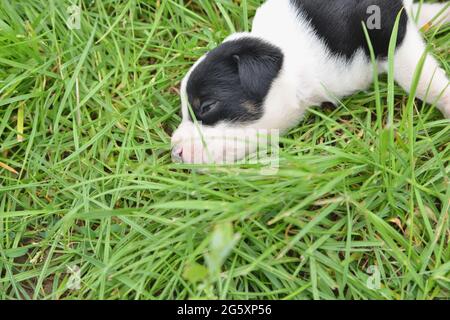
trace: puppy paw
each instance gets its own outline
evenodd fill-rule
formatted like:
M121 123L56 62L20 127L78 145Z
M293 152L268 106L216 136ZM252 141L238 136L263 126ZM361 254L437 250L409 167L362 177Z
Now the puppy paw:
M441 112L442 112L446 119L450 119L450 93L443 98L442 99L438 106Z

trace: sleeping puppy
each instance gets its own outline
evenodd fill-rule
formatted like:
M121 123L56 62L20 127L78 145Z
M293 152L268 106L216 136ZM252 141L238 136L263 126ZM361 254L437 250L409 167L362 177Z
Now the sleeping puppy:
M172 137L172 154L174 161L192 164L227 163L236 161L255 151L255 132L262 130L279 130L282 134L297 124L309 107L320 105L325 102L335 102L344 97L369 88L373 79L373 67L362 23L365 21L381 73L386 71L389 42L397 18L400 13L397 47L394 58L395 79L407 92L412 84L415 70L426 48L418 28L443 11L443 23L450 22L450 8L444 4L425 4L420 7L408 0L267 0L258 10L254 19L252 32L232 34L218 47L199 59L186 75L181 86L182 117L183 121ZM432 56L428 54L417 89L418 98L437 106L446 117L450 118L450 96L449 79ZM372 14L378 14L378 24L368 22ZM419 19L413 15L420 11Z

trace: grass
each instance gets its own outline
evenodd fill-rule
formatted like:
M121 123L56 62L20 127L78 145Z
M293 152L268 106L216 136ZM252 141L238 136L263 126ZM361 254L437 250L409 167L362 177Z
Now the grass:
M248 30L260 0L225 1L183 0L82 1L81 30L69 30L66 25L68 1L0 1L0 299L201 299L446 299L450 298L449 163L449 124L436 109L413 100L383 75L372 89L343 100L339 108L312 109L301 124L281 140L280 169L275 175L261 176L257 167L234 167L202 173L170 163L170 135L180 122L178 86L185 72L195 60L234 30ZM450 27L426 31L431 49L444 68L450 72ZM79 289L69 285L74 283L76 266L80 268L81 281Z

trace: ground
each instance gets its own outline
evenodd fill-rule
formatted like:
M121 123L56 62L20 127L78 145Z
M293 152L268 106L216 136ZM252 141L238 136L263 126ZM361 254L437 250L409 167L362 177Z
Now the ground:
M281 142L279 170L271 175L261 175L258 165L238 166L202 172L170 162L170 135L180 122L178 90L181 78L195 60L235 30L248 30L260 0L211 1L207 0L81 1L80 30L69 1L1 1L0 21L0 299L181 299L185 298L264 299L429 299L450 297L449 200L450 125L434 107L415 102L385 76L369 90L346 99L337 107L314 108ZM425 31L432 51L445 69L450 72L450 27Z

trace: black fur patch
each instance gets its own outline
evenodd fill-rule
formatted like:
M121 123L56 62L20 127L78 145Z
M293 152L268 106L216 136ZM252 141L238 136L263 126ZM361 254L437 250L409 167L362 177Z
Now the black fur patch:
M283 62L283 55L280 49L257 38L246 37L237 40L225 42L217 48L208 53L204 60L192 71L187 84L187 94L189 102L197 119L206 125L214 125L220 121L243 122L255 121L262 117L262 105L271 87L273 80L279 75Z
M340 55L350 59L360 48L364 48L367 55L369 55L369 51L362 26L362 21L367 22L372 13L368 13L368 7L375 5L379 7L381 12L381 29L368 30L375 53L378 58L387 58L390 39L397 16L403 6L402 0L291 0L292 4L299 10L299 12L307 17L318 34L325 42L332 53L336 55ZM405 36L407 27L407 13L403 10L399 27L397 46L401 44Z

